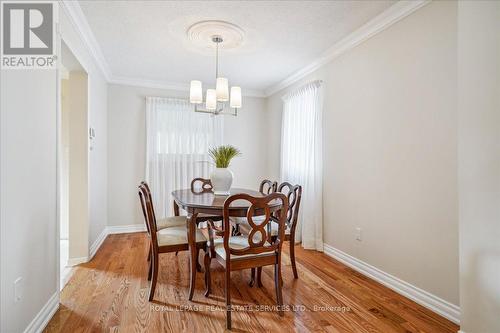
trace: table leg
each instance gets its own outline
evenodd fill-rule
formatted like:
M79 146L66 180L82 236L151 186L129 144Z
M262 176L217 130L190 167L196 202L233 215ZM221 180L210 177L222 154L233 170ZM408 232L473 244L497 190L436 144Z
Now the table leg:
M195 234L196 236L196 225L197 213L189 213L187 220L187 226L188 240L190 256L190 277L189 298L190 302L193 297L195 286L197 267L198 260L197 257L198 251L197 253Z
M176 201L174 199L173 204L174 216L179 216L179 207Z
M173 200L173 206L174 216L177 216L181 215L179 213L179 206L175 200ZM178 255L178 251L176 251L175 253L176 257Z

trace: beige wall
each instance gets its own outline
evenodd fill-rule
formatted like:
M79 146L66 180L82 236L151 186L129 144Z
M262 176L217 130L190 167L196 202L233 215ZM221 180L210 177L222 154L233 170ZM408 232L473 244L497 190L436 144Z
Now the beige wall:
M324 242L328 244L452 303L459 305L458 286L457 126L456 97L456 30L457 4L453 2L433 2L344 54L301 81L268 98L269 125L275 126L281 124L282 96L287 92L311 80L320 79L324 80ZM276 178L279 174L279 131L272 132L270 127L268 133L275 133L269 139L272 144L268 153L270 173ZM355 227L362 228L362 242L355 240Z
M152 96L188 98L188 93L184 92L117 85L109 85L108 102L108 173L109 177L108 196L109 207L108 216L109 225L114 226L121 225L144 224L139 204L137 193L137 186L145 177L145 96ZM243 97L244 106L237 117L224 116L224 140L226 144L231 144L241 149L243 155L233 160L231 167L235 177L234 186L257 188L262 177L266 177L267 166L266 157L266 126L265 100L259 98Z
M60 104L61 109L60 120L61 127L60 142L60 171L59 175L60 181L59 183L60 187L59 201L60 217L60 228L59 233L60 239L68 239L69 235L69 151L70 147L69 128L69 110L70 106L69 101L69 72L67 72L67 77L60 80L61 99Z
M491 333L500 332L500 2L476 1L471 2L465 1L458 4L458 66L459 125L458 129L459 147L459 172L460 266L460 301L462 313L461 330L467 333Z
M70 72L68 81L62 87L62 93L67 95L68 103L63 103L61 112L68 114L69 154L68 183L69 249L69 259L83 258L83 261L89 255L89 172L88 168L89 164L88 127L88 78L87 73L81 72Z
M95 129L96 136L92 143L92 150L88 150L88 205L89 209L88 216L89 222L88 235L87 239L89 249L97 239L100 233L103 232L107 224L107 137L107 93L108 85L102 73L96 64L93 57L89 52L79 34L75 29L64 11L60 9L60 24L61 36L65 43L88 75L88 121L87 125Z

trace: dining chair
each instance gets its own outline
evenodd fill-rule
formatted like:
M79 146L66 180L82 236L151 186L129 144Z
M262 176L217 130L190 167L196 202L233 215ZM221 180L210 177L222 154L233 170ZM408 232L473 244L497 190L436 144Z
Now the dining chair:
M202 193L212 192L213 188L212 184L210 179L198 178L194 178L191 182L190 186L192 194L204 194ZM210 219L214 221L221 221L223 216L217 216L203 213L199 213L196 219L196 223L198 226L200 222L204 222ZM196 185L199 184L199 186Z
M277 188L277 182L266 179L265 179L263 180L262 180L259 186L259 192L265 195L272 194L270 193L276 192ZM240 233L239 226L240 223L245 223L247 218L243 217L230 217L230 218L232 225L234 234L236 235ZM256 217L253 219L258 221L261 217Z
M194 178L191 182L190 188L193 193L198 194L209 192L213 191L213 187L210 179L198 178ZM201 184L198 187L197 184Z
M296 280L298 277L295 255L295 234L300 206L302 191L302 187L299 185L293 185L288 182L282 182L277 189L277 193L282 193L287 196L288 202L288 210L286 216L284 241L288 241L290 246L289 251L293 274ZM278 224L275 222L277 217L271 216L272 223L270 223L270 229L272 240L277 239L278 235ZM239 227L242 234L247 234L251 231L251 227L246 223L241 223ZM256 279L259 286L261 286L261 268L257 268L257 275ZM254 284L255 279L254 274L256 274L252 271L250 286Z
M161 230L168 227L182 226L186 225L186 216L173 216L160 219L156 219L156 215L154 217L157 222L157 230ZM147 195L150 201L153 202L152 195L148 184L144 180L139 184L144 187L145 191L145 195ZM151 278L151 273L152 269L151 264L151 246L148 252L147 261L150 262L150 266L148 276L148 280L152 279ZM144 214L144 219L148 233L149 233L149 226L147 222L146 212L142 206L143 216Z
M259 188L259 192L263 193L264 194L269 194L277 191L277 186L278 185L276 181L272 181L267 179L265 179L261 181Z
M171 216L169 217L164 218L160 219L157 219L157 230L160 230L168 227L185 225L186 223L186 217L184 216ZM151 202L153 201L150 189L148 184L144 181L143 180L140 184L144 186L149 199ZM143 213L144 215L144 210Z
M141 183L139 187L139 198L144 215L147 228L147 233L150 240L151 257L150 270L148 274L148 280L151 280L149 295L148 300L153 301L158 276L159 266L159 254L166 253L184 251L189 250L186 228L186 220L182 226L174 226L158 229L152 200L146 184ZM201 231L197 229L195 235L197 252L201 249L206 250L207 242L205 237Z
M281 274L281 254L288 203L287 197L281 193L272 193L264 197L256 197L246 194L238 194L230 196L225 200L223 208L223 219L222 230L217 229L212 221L208 219L208 230L209 240L204 262L205 270L206 298L211 294L210 262L214 259L225 268L226 328L231 330L231 271L265 266L270 265L274 266L275 284L276 297L280 316L283 316L283 308ZM230 207L235 200L245 200L251 203L246 218L251 229L248 235L235 236L230 233L231 225L230 219L232 215ZM268 232L267 226L271 221L271 212L269 204L278 201L281 205L281 210L275 214L278 233L276 239L272 240L272 236ZM264 217L260 223L255 223L254 218L256 214ZM215 236L223 236L216 240Z

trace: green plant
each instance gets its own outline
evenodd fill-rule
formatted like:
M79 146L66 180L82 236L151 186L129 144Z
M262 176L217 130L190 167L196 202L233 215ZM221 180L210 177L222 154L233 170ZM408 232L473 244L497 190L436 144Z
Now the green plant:
M209 154L215 164L217 168L227 168L233 158L242 154L236 147L229 145L223 145L213 148L209 149Z

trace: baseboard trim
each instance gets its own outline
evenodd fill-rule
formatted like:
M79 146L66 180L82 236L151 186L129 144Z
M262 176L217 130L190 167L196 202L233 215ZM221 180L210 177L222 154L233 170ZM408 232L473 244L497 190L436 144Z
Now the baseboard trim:
M73 275L73 271L72 267L65 267L61 273L60 279L60 283L59 288L61 292L69 281L72 275Z
M448 302L436 296L409 283L387 273L350 255L327 244L324 244L324 253L329 256L337 260L359 272L386 286L391 289L423 306L459 325L460 317L460 309L458 306Z
M91 246L90 249L89 257L72 258L68 259L68 266L73 266L90 261L95 255L109 234L131 233L138 232L142 232L146 231L144 225L136 224L137 225L109 226L105 227ZM59 298L60 292L58 291L53 294L49 300L35 317L25 330L24 333L35 333L42 332L59 307ZM63 285L69 278L69 274L71 270L69 270L67 275L63 277Z
M144 225L138 224L133 225L113 226L109 226L105 227L91 246L89 252L89 257L83 261L83 258L77 258L68 260L68 265L73 266L82 263L90 261L95 255L105 240L108 235L113 234L131 233L140 232L145 232L146 230ZM70 264L70 260L74 260L75 263L72 265ZM82 261L78 261L77 259L81 259Z
M69 258L67 262L67 266L71 267L74 266L84 263L88 262L89 261L89 257L79 257L75 258Z
M114 226L110 226L106 227L107 235L112 234L130 233L141 232L145 232L146 230L144 224L136 224L132 225Z
M109 227L104 227L100 234L99 234L97 238L91 246L89 252L89 256L88 260L90 261L95 255L97 251L100 247L106 238L108 234L107 229Z
M59 291L56 291L50 298L31 322L24 331L24 333L38 333L43 331L47 325L50 320L58 309L59 307Z

